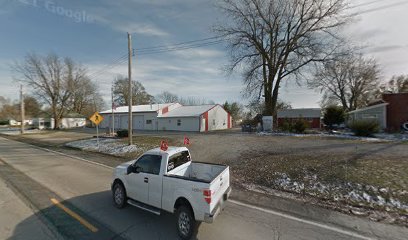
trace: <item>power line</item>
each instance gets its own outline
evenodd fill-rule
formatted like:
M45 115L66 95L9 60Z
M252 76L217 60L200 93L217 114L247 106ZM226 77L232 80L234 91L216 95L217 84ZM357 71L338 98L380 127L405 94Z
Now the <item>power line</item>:
M403 5L408 4L408 1L399 1L401 2L397 2L386 5L381 6L372 8L357 12L353 14L350 15L352 16L356 16L361 15L366 13L370 13L379 11L394 7ZM380 2L378 1L373 1L372 3L376 2Z
M177 47L171 47L153 50L147 51L138 51L138 49L136 49L136 54L139 55L144 55L153 54L170 52L184 50L209 46L220 44L224 42L224 40L216 40L218 41L204 42L206 43L195 44Z
M106 72L106 71L115 67L122 64L127 61L127 54L125 55L120 57L116 59L110 63L103 66L103 67L96 71L88 75L89 78L95 78Z
M98 70L97 70L90 74L90 76L95 74L100 71L110 66L115 64L120 61L125 57L128 55L126 54L121 55L120 57L116 58L109 63L104 65Z
M222 43L223 41L220 36L215 36L217 37L212 37L194 40L188 41L167 45L161 45L149 47L139 48L134 50L134 53L137 53L139 55L145 55L163 53L177 51L214 45ZM115 59L110 63L105 65L98 70L91 73L88 77L92 80L106 72L111 69L126 62L127 60L128 54L123 54L123 55ZM221 40L214 40L219 39Z
M350 9L361 7L370 5L374 4L378 2L384 2L384 0L376 0L368 2L367 2L354 5L353 5L347 8Z
M219 36L214 36L216 37L212 37L201 39L200 39L189 41L174 44L166 45L161 45L149 47L139 48L137 49L138 51L145 50L157 49L162 48L166 48L178 46L183 45L194 43L206 41L216 39L222 38Z

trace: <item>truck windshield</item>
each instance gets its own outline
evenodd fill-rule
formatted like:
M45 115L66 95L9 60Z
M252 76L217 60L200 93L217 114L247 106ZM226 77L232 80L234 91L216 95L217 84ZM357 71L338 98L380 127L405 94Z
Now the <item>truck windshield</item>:
M183 151L178 153L177 153L171 156L170 157L168 162L167 171L167 172L172 170L183 164L188 162L192 160L191 159L188 151Z

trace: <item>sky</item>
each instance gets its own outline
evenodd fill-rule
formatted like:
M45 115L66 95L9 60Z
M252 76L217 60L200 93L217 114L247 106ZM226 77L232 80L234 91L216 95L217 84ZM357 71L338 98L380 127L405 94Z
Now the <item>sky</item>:
M127 31L132 33L133 48L138 49L148 47L172 44L213 37L212 27L224 19L215 6L216 0L124 0L120 1L102 0L73 0L69 1L45 0L0 0L0 95L13 100L18 98L19 83L15 80L15 76L10 67L14 62L21 62L27 53L47 54L52 53L70 57L87 68L91 77L97 84L102 96L109 104L111 83L118 74L127 76L127 61L120 64L116 60L127 53ZM249 100L244 98L242 78L237 74L230 76L225 73L224 69L229 60L224 44L157 54L134 56L132 68L133 72L132 78L142 83L150 95L156 95L165 90L184 97L194 97L211 100L219 103L236 101L246 104ZM392 75L408 74L408 31L404 30L408 21L408 0L353 0L350 5L350 13L360 12L350 24L344 29L344 33L357 44L364 47L365 54L376 59L382 68L381 80L386 82ZM279 98L296 108L318 107L321 97L319 92L289 81L282 86Z

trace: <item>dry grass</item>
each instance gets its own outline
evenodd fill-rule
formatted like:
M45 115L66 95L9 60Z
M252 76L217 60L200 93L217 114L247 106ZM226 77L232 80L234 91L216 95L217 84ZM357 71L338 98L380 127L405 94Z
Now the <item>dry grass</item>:
M125 158L129 159L133 159L139 157L146 150L152 149L160 146L161 141L167 141L169 146L183 146L183 142L181 140L173 138L174 137L160 137L144 135L142 136L134 136L133 139L133 144L138 146L141 148L140 151L133 152L126 155ZM125 139L121 140L126 143L129 141L126 137Z
M377 189L385 188L388 192L384 193L379 192L371 193L375 196L381 196L385 199L393 198L406 205L408 204L408 194L406 191L408 188L408 158L394 157L389 156L385 158L380 155L372 155L365 152L347 153L338 153L334 154L329 152L281 153L262 151L248 151L241 155L240 161L226 161L231 167L233 181L237 184L254 184L269 188L316 196L325 199L332 199L335 194L340 194L347 195L350 191L355 190L356 186L360 186L363 190L369 192L371 190L365 190L369 186L373 186ZM277 182L282 176L284 174L293 181L304 185L295 190L282 187ZM324 184L327 186L333 186L333 194L330 189L327 193L323 194L314 190L311 186L317 182ZM369 207L374 207L369 204L365 205ZM401 212L397 208L396 211ZM359 203L360 206L364 204Z

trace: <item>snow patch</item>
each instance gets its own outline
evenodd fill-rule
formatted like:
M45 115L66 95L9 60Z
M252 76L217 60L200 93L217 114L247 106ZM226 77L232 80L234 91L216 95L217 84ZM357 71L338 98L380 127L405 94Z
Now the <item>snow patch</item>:
M281 136L302 137L324 137L341 138L345 139L358 140L370 142L379 142L400 141L407 141L408 139L408 134L387 134L385 133L375 134L374 137L361 137L355 136L351 133L347 133L331 134L327 133L309 134L298 134L294 133L276 132L260 132L256 135L263 136Z
M315 174L306 174L303 181L291 179L286 173L278 172L273 172L274 179L272 186L268 187L257 185L245 185L248 189L248 190L264 192L270 192L270 189L277 189L300 194L305 193L311 196L319 196L330 199L337 202L342 201L344 202L349 201L359 205L378 206L408 211L408 203L399 201L398 198L407 195L406 191L393 192L388 188L380 188L375 186L350 183L351 182L345 183L340 182L338 183L322 183Z
M148 151L144 148L136 145L130 145L124 144L121 140L117 139L109 139L103 138L99 139L99 147L98 142L95 138L93 139L89 139L76 141L65 144L66 146L88 151L94 151L108 154L118 156L123 156L130 153L138 151Z

